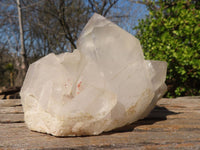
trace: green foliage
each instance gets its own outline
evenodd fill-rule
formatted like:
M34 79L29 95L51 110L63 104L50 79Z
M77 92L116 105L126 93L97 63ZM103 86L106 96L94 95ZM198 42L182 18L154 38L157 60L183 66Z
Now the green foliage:
M200 15L199 2L190 0L187 1L183 0L169 1L159 0L159 9L151 10L149 16L145 19L140 21L139 25L136 28L138 32L136 36L139 38L143 47L146 59L160 60L168 62L167 79L168 90L167 97L172 97L190 95L200 95Z
M7 63L5 66L5 70L10 71L8 72L13 72L14 70L14 65L11 63Z
M16 66L14 64L16 58L12 55L13 54L9 52L8 49L0 49L0 88L3 87L9 87L14 86L15 80L14 80L16 76L17 70L16 71Z

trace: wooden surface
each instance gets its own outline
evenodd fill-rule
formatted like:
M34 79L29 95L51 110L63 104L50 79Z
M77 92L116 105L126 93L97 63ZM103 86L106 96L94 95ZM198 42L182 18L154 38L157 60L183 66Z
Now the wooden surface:
M104 133L98 136L73 137L69 137L61 138L41 133L33 132L28 129L27 128L24 123L23 116L23 111L21 105L20 100L0 100L0 149L71 149L75 150L78 149L82 150L83 149L121 149L125 150L132 149L150 149L148 150L157 149L178 149L182 150L185 149L200 150L200 97L181 97L183 98L171 99L164 99L160 100L157 106L146 119L138 121L132 124L127 126L108 133Z

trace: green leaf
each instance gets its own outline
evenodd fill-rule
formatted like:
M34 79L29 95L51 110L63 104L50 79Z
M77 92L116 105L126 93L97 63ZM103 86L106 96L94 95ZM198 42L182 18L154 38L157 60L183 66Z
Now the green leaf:
M200 86L196 83L199 83L200 79L200 20L200 11L193 5L191 0L187 1L183 0L169 1L165 2L160 0L159 7L162 8L158 11L153 9L148 18L140 22L137 29L140 31L137 37L140 39L142 45L144 50L144 54L146 58L156 60L163 60L167 61L168 65L167 78L167 83L169 83L173 90L170 90L167 95L170 96L179 96L200 94ZM167 7L170 5L171 7Z
M171 32L178 36L179 35L178 31L174 30Z
M200 33L200 26L198 24L194 29L195 34L196 33Z

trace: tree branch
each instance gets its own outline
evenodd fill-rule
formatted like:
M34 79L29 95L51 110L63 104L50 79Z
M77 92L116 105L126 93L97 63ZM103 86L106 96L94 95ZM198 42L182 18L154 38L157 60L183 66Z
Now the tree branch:
M119 0L114 0L112 3L111 0L109 0L110 5L105 11L103 14L103 16L106 16L109 11Z
M148 7L149 7L150 10L155 10L153 9L157 10L161 9L154 4L153 3L151 0L140 1L138 0L129 0L129 1L134 3L146 5ZM154 2L158 4L160 2Z

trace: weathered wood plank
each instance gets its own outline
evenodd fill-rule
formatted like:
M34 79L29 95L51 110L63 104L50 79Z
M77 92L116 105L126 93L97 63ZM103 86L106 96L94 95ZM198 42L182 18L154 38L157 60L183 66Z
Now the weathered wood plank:
M0 107L10 107L21 106L21 100L19 99L7 99L5 100L0 100Z
M19 113L23 114L23 110L22 106L17 106L13 107L0 107L0 114L19 114Z
M24 122L24 115L22 114L0 114L0 123L19 123Z
M140 131L134 130L131 132L119 132L102 134L98 136L80 137L75 137L59 138L52 136L38 133L30 131L23 125L4 124L0 126L1 130L0 141L0 147L17 149L21 148L34 149L54 148L87 149L94 149L98 148L107 149L105 148L114 149L120 148L123 149L128 148L147 149L147 148L151 149L155 148L164 149L177 149L175 148L183 149L187 149L199 148L200 144L199 137L200 132L196 131L191 134L191 131L172 131L174 132L160 131L157 132L153 131ZM6 132L9 128L10 133ZM8 139L5 141L1 139Z
M5 121L0 124L0 148L11 149L81 149L131 149L159 149L163 150L168 149L168 150L175 149L200 149L200 98L188 98L182 97L184 98L170 99L163 99L159 101L158 106L151 113L148 117L144 119L127 126L110 132L104 133L98 136L74 137L70 137L60 138L45 134L30 131L25 125L24 123L13 123L18 120L22 120L24 114L8 114L10 113L14 113L13 109L9 109L10 105L5 106L9 106L5 114L0 114L0 120L4 119Z

